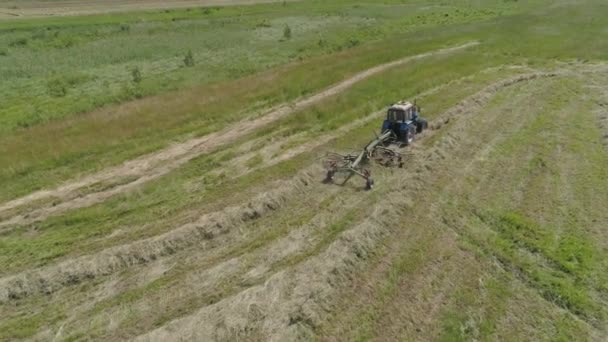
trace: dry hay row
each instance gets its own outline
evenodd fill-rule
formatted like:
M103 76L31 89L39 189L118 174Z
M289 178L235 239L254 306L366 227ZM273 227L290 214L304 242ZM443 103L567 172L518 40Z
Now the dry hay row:
M595 110L595 114L597 115L598 119L598 124L600 128L602 136L601 138L604 146L608 149L608 92L605 87L601 87L601 95L600 99L596 104L600 107Z
M269 241L245 253L216 259L224 251L187 250L170 258L159 260L136 269L118 284L111 284L110 288L120 287L123 292L125 286L139 286L143 283L134 279L146 278L147 273L157 274L159 269L166 270L179 262L179 269L176 273L170 271L171 285L160 291L152 291L135 301L128 303L131 310L155 312L147 317L175 314L173 312L188 313L179 308L190 307L194 303L209 303L209 297L216 301L228 296L233 292L261 283L280 270L291 267L291 262L305 257L308 253L312 253L327 237L327 227L342 219L345 211L363 207L364 196L358 191L339 191L340 187L322 186L330 190L330 194L314 201L318 204L325 201L328 196L333 199L326 206L320 207L313 217L305 223L289 230L285 235ZM95 324L109 327L104 338L122 334L119 327L129 318L122 305L100 312L91 309L99 300L108 299L108 281L96 287L86 298L95 298L94 303L88 299L84 308L76 302L63 325L66 331L78 334L78 329ZM275 223L276 228L285 222ZM235 244L228 246L221 247L234 248ZM140 329L139 333L147 331Z
M519 75L491 84L475 94L468 97L464 100L441 115L442 120L436 120L431 124L431 128L436 129L449 122L452 117L473 109L479 108L487 103L494 94L505 88L522 82L531 81L539 78L554 77L563 74L562 72L533 72L535 73L530 73Z
M146 263L175 253L180 250L196 244L202 249L211 246L214 239L232 232L242 224L259 218L281 208L289 199L295 197L304 192L312 191L311 183L318 182L318 170L312 170L303 172L290 181L275 182L273 190L259 195L242 205L230 207L218 212L210 213L202 216L195 222L184 225L169 232L154 237L107 249L99 253L61 262L55 265L31 271L27 271L0 279L0 303L13 299L17 299L34 294L50 294L65 286L77 284L84 280L110 274L130 266Z
M265 145L261 149L241 155L229 161L225 167L227 169L234 170L228 176L232 178L238 178L251 172L272 166L295 157L296 156L316 149L329 143L335 139L378 118L383 111L373 113L344 125L337 129L329 133L314 137L298 144L292 148L281 151L282 146L287 145L300 139L307 137L306 133L300 133L290 136L282 138ZM248 161L257 154L265 160L258 165L251 167L247 165ZM212 170L212 174L219 174L223 172L223 169Z
M79 283L84 280L94 278L101 275L107 275L129 266L145 263L160 257L172 254L179 250L195 244L208 242L215 236L225 234L244 221L258 218L269 211L278 209L287 199L315 180L315 176L309 171L300 175L287 186L278 186L274 192L261 195L246 205L233 207L224 211L205 215L195 223L185 225L172 231L155 237L108 249L97 254L66 261L52 266L7 277L0 280L0 303L34 294L52 293L63 287ZM466 99L443 114L431 124L434 129L440 128L443 123L447 123L453 117L476 107L480 107L501 89L517 83L535 79L539 77L553 77L556 73L534 73L510 78L493 84ZM435 147L433 153L427 153L425 158L430 162L445 158L445 154L441 152L445 146L454 144L454 137L448 134L448 139L442 139L439 145ZM416 172L420 172L420 163ZM428 163L427 168L431 167Z
M265 284L253 286L215 304L203 307L195 314L177 319L164 326L139 337L137 341L162 341L169 337L199 340L221 340L250 337L252 333L275 341L290 340L310 336L331 310L331 299L336 290L352 279L353 275L383 239L391 235L399 224L404 211L410 206L411 200L403 193L415 193L423 188L425 179L430 179L438 164L449 164L451 152L460 146L459 142L467 138L471 125L464 125L455 132L451 131L433 148L417 147L413 162L417 167L415 175L404 175L400 173L382 181L395 185L387 189L385 199L376 204L373 214L363 222L341 234L325 251L296 266L293 270L281 271L271 277ZM515 77L498 82L473 95L443 114L438 120L445 121L461 113L471 119L470 112L481 107L490 100L493 94L508 86L542 77L553 77L555 73L537 73Z
M274 336L276 340L294 340L306 326L319 324L322 318L320 313L326 311L322 303L329 303L333 290L346 278L352 277L356 268L375 248L379 242L397 227L399 214L395 209L388 209L388 199L383 206L378 206L370 216L362 223L344 233L322 253L300 264L291 270L280 271L272 276L262 285L254 286L212 305L204 307L194 314L174 321L165 326L137 339L141 341L154 340L165 340L170 336L198 340L228 340L241 337L246 338L248 333L255 331L262 331L264 336ZM389 203L402 208L407 204L407 197L397 195L399 199Z
M167 301L174 303L184 302L189 297L196 298L215 291L216 287L220 286L229 279L237 283L248 284L256 284L267 279L276 271L273 264L305 252L312 247L318 237L314 231L319 231L324 226L328 226L347 208L358 206L362 196L351 193L340 192L341 196L330 204L330 208L319 213L306 224L290 231L288 235L261 248L245 255L225 260L217 264L206 266L200 270L189 272L184 280L189 285L183 288L166 289L174 294L170 296L152 296L132 304L135 308L144 307L162 311L164 305L170 305ZM205 264L204 249L200 254L197 250L194 256L188 255L187 259L179 262L190 264ZM71 313L66 327L72 325L77 326L83 324L81 318L84 313L80 310ZM154 263L171 264L170 258L163 258L145 266L155 268ZM121 314L120 310L111 315L120 321ZM97 320L104 318L97 315L90 318ZM146 273L146 269L140 269L137 273ZM103 287L99 291L103 291Z
M597 117L597 122L601 135L601 141L604 147L608 148L608 91L605 82L605 74L608 73L608 63L595 63L593 64L575 65L574 67L570 66L573 69L588 76L585 80L585 87L591 91L592 98L588 100L595 102L596 107L593 112Z
M237 178L255 170L274 165L308 151L313 150L328 143L337 137L341 136L374 120L385 113L385 110L380 110L344 125L332 132L315 137L309 141L284 151L281 151L282 146L295 142L306 137L304 132L273 140L269 143L264 145L261 150L252 150L252 147L261 141L261 139L252 140L242 145L238 150L243 153L228 162L225 168L239 171L230 173L228 177ZM495 67L485 69L474 74L458 78L429 89L417 94L417 97L422 98L435 94L444 89L451 86L455 86L460 83L471 79L479 73L497 71L499 67ZM256 167L248 167L247 162L256 155L262 156L265 160ZM220 174L225 170L223 168L212 171L212 174ZM524 67L512 67L522 69ZM264 156L273 156L269 158Z
M436 55L446 54L478 45L478 42L471 42L458 46L441 49L408 57L374 67L359 73L313 96L297 101L290 105L282 105L253 120L250 119L228 127L221 131L214 133L182 143L173 145L163 150L128 161L120 165L63 185L54 189L37 191L21 198L15 199L0 205L0 213L19 207L22 207L48 197L55 199L52 204L47 203L41 208L35 209L31 212L18 215L10 219L0 223L0 228L15 225L36 222L70 209L79 208L101 202L111 196L131 189L145 182L158 178L179 167L192 159L235 140L244 134L249 133L281 118L342 92L361 81L391 68L403 65L412 61ZM89 194L84 197L73 196L72 192L94 184L114 179L119 177L134 177L138 179L132 183L128 183L105 191ZM57 200L64 200L63 204L57 205Z
M148 239L152 242L144 242L126 245L121 248L112 248L100 253L96 256L90 256L79 258L78 260L64 262L65 266L52 266L37 270L35 276L27 272L21 273L18 278L13 278L9 282L8 289L8 298L18 299L31 294L40 293L52 293L65 286L77 284L86 279L92 279L100 275L107 275L132 265L146 263L156 259L160 256L173 254L198 242L200 237L193 239L183 239L186 243L181 243L180 236L187 235L196 229L192 227L196 223L177 228L174 232L180 232L184 234L176 236L169 233ZM336 138L335 132L314 141L314 145L306 144L304 149L300 146L286 151L278 157L269 161L267 166L289 159L308 150L318 147ZM320 171L314 167L306 170L299 176L306 182L318 182L317 178L312 180L312 175L322 175ZM341 129L337 133L344 133L373 119L378 113L373 114L354 122L345 129ZM205 242L213 242L216 246L219 242L214 238L225 234L216 234L209 229L203 233ZM2 291L8 280L0 278L0 303L6 296ZM230 216L239 216L230 214L230 210L222 210L224 211L206 215L214 217L223 216L228 212ZM263 210L253 210L252 218L258 219L264 215ZM255 199L242 210L247 213L255 202L259 207L260 203ZM273 197L272 193L261 196L264 200ZM106 257L107 261L100 265L95 260L100 260ZM232 223L232 226L239 226L248 221ZM37 289L31 289L31 283L38 284ZM283 190L292 188L289 186L279 186ZM73 268L71 272L64 271L69 267ZM208 219L204 217L197 221L202 221ZM199 232L203 228L199 227L195 230ZM241 209L235 209L232 211L241 211ZM89 267L91 263L97 266ZM279 143L286 143L282 139ZM136 252L129 252L132 248ZM234 233L234 227L230 230Z
M244 170L229 175L233 177L241 176L250 171L256 170L262 167L266 167L274 165L282 161L292 158L297 155L314 149L327 144L337 136L343 135L376 119L380 116L385 114L385 110L381 110L370 114L364 117L342 126L333 132L319 136L308 142L277 155L277 151L279 151L282 145L287 144L304 136L304 134L298 134L274 141L270 144L264 146L262 150L251 153L244 154L231 160L228 168L235 170ZM475 75L486 72L492 72L500 69L499 66L485 69L474 74L455 79L424 91L416 95L420 99L435 94L444 89L472 79ZM278 155L270 159L258 167L248 170L246 164L249 159L256 153L258 153L263 156L267 156ZM513 66L512 68L526 69L523 67ZM214 172L221 172L220 169Z

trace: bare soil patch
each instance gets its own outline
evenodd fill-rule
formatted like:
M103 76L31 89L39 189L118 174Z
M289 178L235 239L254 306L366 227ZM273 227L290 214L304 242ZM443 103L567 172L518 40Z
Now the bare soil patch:
M151 10L181 8L208 7L213 6L248 5L259 3L264 3L281 2L277 0L182 0L172 1L150 0L112 0L104 1L96 0L64 1L47 1L28 0L24 1L4 1L0 2L0 14L4 14L8 17L32 17L55 16L67 16L111 13L144 10Z

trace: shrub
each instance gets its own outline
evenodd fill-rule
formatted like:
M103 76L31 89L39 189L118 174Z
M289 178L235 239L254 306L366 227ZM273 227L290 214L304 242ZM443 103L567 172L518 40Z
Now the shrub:
M347 47L350 48L352 48L357 46L361 43L360 42L359 40L355 38L351 38L347 43Z
M68 36L62 35L53 40L50 45L51 46L58 49L62 49L71 47L75 45L76 43L76 39L72 36Z
M190 50L188 50L188 51L184 57L184 58L183 62L186 67L191 67L195 65L195 63L192 51Z
M0 56L8 56L8 51L5 49L0 49Z
M292 35L292 31L289 25L286 24L283 31L283 35L284 39L288 40L291 39Z
M66 74L65 73L54 77L47 81L47 86L48 92L51 96L56 97L63 97L67 95L70 88L88 81L96 77L82 73Z
M42 40L47 38L47 31L43 29L39 30L38 30L32 34L31 38L34 40Z
M143 97L143 93L142 89L138 86L134 86L129 84L123 84L123 85L120 90L116 95L116 101L119 102L128 101L134 99Z
M271 23L265 19L256 24L256 28L268 28L272 27Z
M26 46L28 43L28 39L23 37L21 38L16 39L9 43L9 46L14 47Z
M131 71L132 81L135 83L140 83L142 80L142 73L139 67L135 66Z
M17 121L16 125L20 128L28 128L40 123L44 121L44 114L38 110L38 108L34 111L36 112L31 113Z
M53 79L52 79L47 82L47 87L49 94L53 97L63 97L67 95L68 89L68 85L66 81L63 79L58 77Z

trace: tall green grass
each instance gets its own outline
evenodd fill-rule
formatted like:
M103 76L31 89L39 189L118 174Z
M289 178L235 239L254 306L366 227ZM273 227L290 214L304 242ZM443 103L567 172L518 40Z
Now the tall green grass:
M170 90L229 79L234 79L289 62L351 48L372 40L377 40L396 33L413 31L421 28L484 20L518 10L521 5L504 5L498 10L488 5L473 6L464 1L429 9L405 4L379 5L345 1L340 4L314 1L300 3L206 9L170 10L156 12L90 16L79 18L44 19L0 22L0 47L4 47L0 65L0 104L0 130L5 132L28 127L100 107ZM197 62L195 68L184 68L182 55L191 50ZM129 70L136 67L141 68L143 81L138 84L132 84ZM283 39L283 29L287 24L292 30L290 39ZM59 91L48 85L58 81L68 84ZM68 82L79 74L79 82Z

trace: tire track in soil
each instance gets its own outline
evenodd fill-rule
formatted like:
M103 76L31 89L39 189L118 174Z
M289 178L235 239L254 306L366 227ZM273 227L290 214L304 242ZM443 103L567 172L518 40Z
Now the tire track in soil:
M6 302L35 294L50 294L64 287L74 285L88 279L103 275L108 275L131 266L144 264L166 256L193 245L209 243L214 238L228 233L244 222L257 219L270 212L281 208L288 199L302 192L311 191L310 184L316 182L321 168L314 165L289 181L277 182L282 184L274 187L273 191L261 194L247 203L204 215L195 222L180 227L161 235L110 248L95 254L81 257L38 269L23 272L0 279L0 303ZM557 73L544 73L540 72L515 76L492 84L462 101L442 114L432 122L431 126L437 129L457 116L465 114L472 109L479 108L489 101L495 93L506 87L522 82L533 80L540 77L554 77ZM422 166L432 170L431 162L448 157L441 151L448 148L443 141L425 153L425 162L416 162L416 173L423 172ZM451 141L453 137L449 131L446 140ZM414 153L418 148L411 148Z
M226 298L219 302L202 308L194 314L177 319L164 326L138 337L135 341L160 341L170 337L199 340L216 340L246 338L252 334L276 341L310 337L331 310L331 299L342 283L349 281L381 241L394 233L404 209L411 207L411 200L403 193L415 193L424 187L424 179L441 169L434 166L451 163L451 151L462 147L461 141L469 137L466 127L457 132L449 131L436 146L414 148L414 163L417 167L416 173L390 176L382 182L391 184L382 200L374 206L374 210L370 217L343 233L323 252L297 265L293 269L280 271L269 278L264 284L253 286L231 297ZM473 108L481 108L499 90L514 84L542 77L551 77L555 75L539 73L510 79L495 84L472 96L444 114L439 120L446 120L459 114L468 115Z
M35 1L19 2L19 8L12 10L5 0L0 8L0 14L5 14L13 16L30 18L43 17L79 16L86 15L104 14L146 10L178 9L202 7L225 6L247 5L278 2L280 0L178 0L168 1L151 0L135 1L131 0L123 1L113 0L63 1ZM287 0L291 2L299 0Z
M51 197L55 200L51 203L44 203L38 208L29 208L28 212L19 214L0 222L0 231L4 228L17 225L24 225L43 220L69 210L86 207L103 201L112 196L129 191L147 182L165 175L195 158L234 141L244 134L248 134L273 122L342 92L363 80L392 68L420 59L454 52L478 45L480 42L471 42L458 46L436 50L408 57L374 67L359 73L319 93L291 104L282 105L257 118L233 124L223 130L168 147L164 149L126 162L122 164L65 184L53 189L37 191L25 196L10 201L0 205L0 214L9 210L30 205L45 198ZM105 190L74 197L73 193L84 187L122 177L132 177L133 181Z

